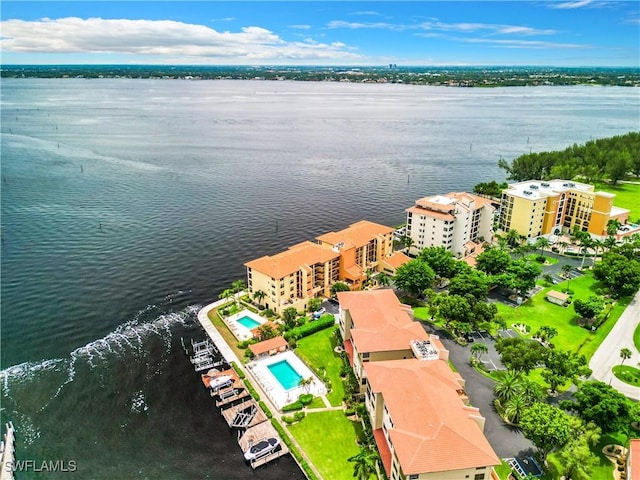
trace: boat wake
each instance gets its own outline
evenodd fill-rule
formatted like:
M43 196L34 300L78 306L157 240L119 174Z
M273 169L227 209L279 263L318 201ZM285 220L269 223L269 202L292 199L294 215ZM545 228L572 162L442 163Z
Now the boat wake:
M27 444L38 439L40 435L34 418L51 409L56 400L60 400L79 376L81 385L73 388L64 401L69 401L83 391L123 391L132 414L144 414L148 409L143 391L140 387L162 371L162 367L171 354L173 331L178 328L192 326L201 305L188 306L177 312L157 314L159 305L150 305L141 311L131 320L119 326L109 334L72 351L67 358L48 359L38 362L26 362L0 370L0 383L2 390L3 415L13 420ZM164 307L172 300L168 298L162 303Z

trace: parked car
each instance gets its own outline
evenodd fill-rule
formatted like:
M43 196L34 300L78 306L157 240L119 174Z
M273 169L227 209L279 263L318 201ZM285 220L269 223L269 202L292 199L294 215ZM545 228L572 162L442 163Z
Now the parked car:
M321 307L321 308L314 312L313 314L313 318L316 319L320 318L322 315L326 313L326 309L325 307Z
M245 460L254 460L262 457L274 451L278 447L279 443L279 439L275 437L271 437L263 440L251 446L244 454Z

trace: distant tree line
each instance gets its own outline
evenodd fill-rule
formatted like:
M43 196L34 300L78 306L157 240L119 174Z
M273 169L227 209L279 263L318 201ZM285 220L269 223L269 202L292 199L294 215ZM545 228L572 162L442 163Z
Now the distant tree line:
M499 159L498 166L508 172L508 180L524 181L532 179L552 179L556 178L570 180L578 177L588 183L597 183L607 179L614 185L630 173L636 176L640 176L640 132L630 132L624 135L588 141L583 145L575 144L565 150L524 154L514 159L510 163L503 159Z

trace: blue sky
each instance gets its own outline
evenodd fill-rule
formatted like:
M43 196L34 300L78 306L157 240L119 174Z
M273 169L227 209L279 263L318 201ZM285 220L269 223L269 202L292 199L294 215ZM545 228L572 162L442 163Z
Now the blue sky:
M421 1L399 2L373 1L343 2L291 1L287 2L203 1L190 2L150 1L137 2L119 1L104 2L94 1L43 2L3 0L1 12L1 64L182 64L205 65L364 65L539 65L572 66L640 66L640 2L597 0L479 1Z

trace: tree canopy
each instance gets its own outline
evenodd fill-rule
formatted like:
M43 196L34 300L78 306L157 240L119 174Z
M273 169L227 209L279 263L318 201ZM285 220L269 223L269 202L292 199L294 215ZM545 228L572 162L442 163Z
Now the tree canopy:
M640 261L623 255L617 251L611 251L603 254L601 261L596 263L594 267L594 277L604 283L610 289L612 296L626 296L634 294L640 287Z
M512 261L511 257L508 252L497 248L488 248L476 257L476 268L479 270L484 272L489 275L494 275L504 273L506 272Z
M584 301L580 299L576 299L573 303L574 309L578 315L585 319L590 320L594 318L601 313L604 307L604 302L601 297L595 295L591 295L588 299Z
M437 276L445 278L451 278L456 274L457 270L456 265L457 261L453 257L452 253L442 246L434 246L425 248L419 253L418 258L429 265Z
M562 410L556 407L545 403L539 402L535 403L523 413L520 423L523 433L538 449L543 462L552 450L562 447L569 439L571 434L571 420L569 415Z
M601 428L603 433L613 432L626 429L631 420L630 415L631 410L629 402L625 396L606 383L598 381L586 381L580 384L574 395L575 401L562 404L574 411L584 420L588 422L592 422L596 425Z
M396 274L394 278L394 283L399 289L416 297L422 296L423 292L432 286L435 279L435 274L432 268L425 262L418 259L413 259L401 266L396 270Z
M508 173L508 180L524 181L532 179L540 179L561 178L570 180L579 175L588 183L592 183L608 179L614 184L628 172L632 172L636 175L640 175L640 132L630 132L624 135L588 141L583 145L576 144L561 151L540 152L525 154L513 159L510 163L502 158L497 165Z
M502 363L511 371L527 374L540 363L545 359L546 348L536 341L527 340L517 337L510 337L508 338L500 338L495 345L496 350L500 353Z

